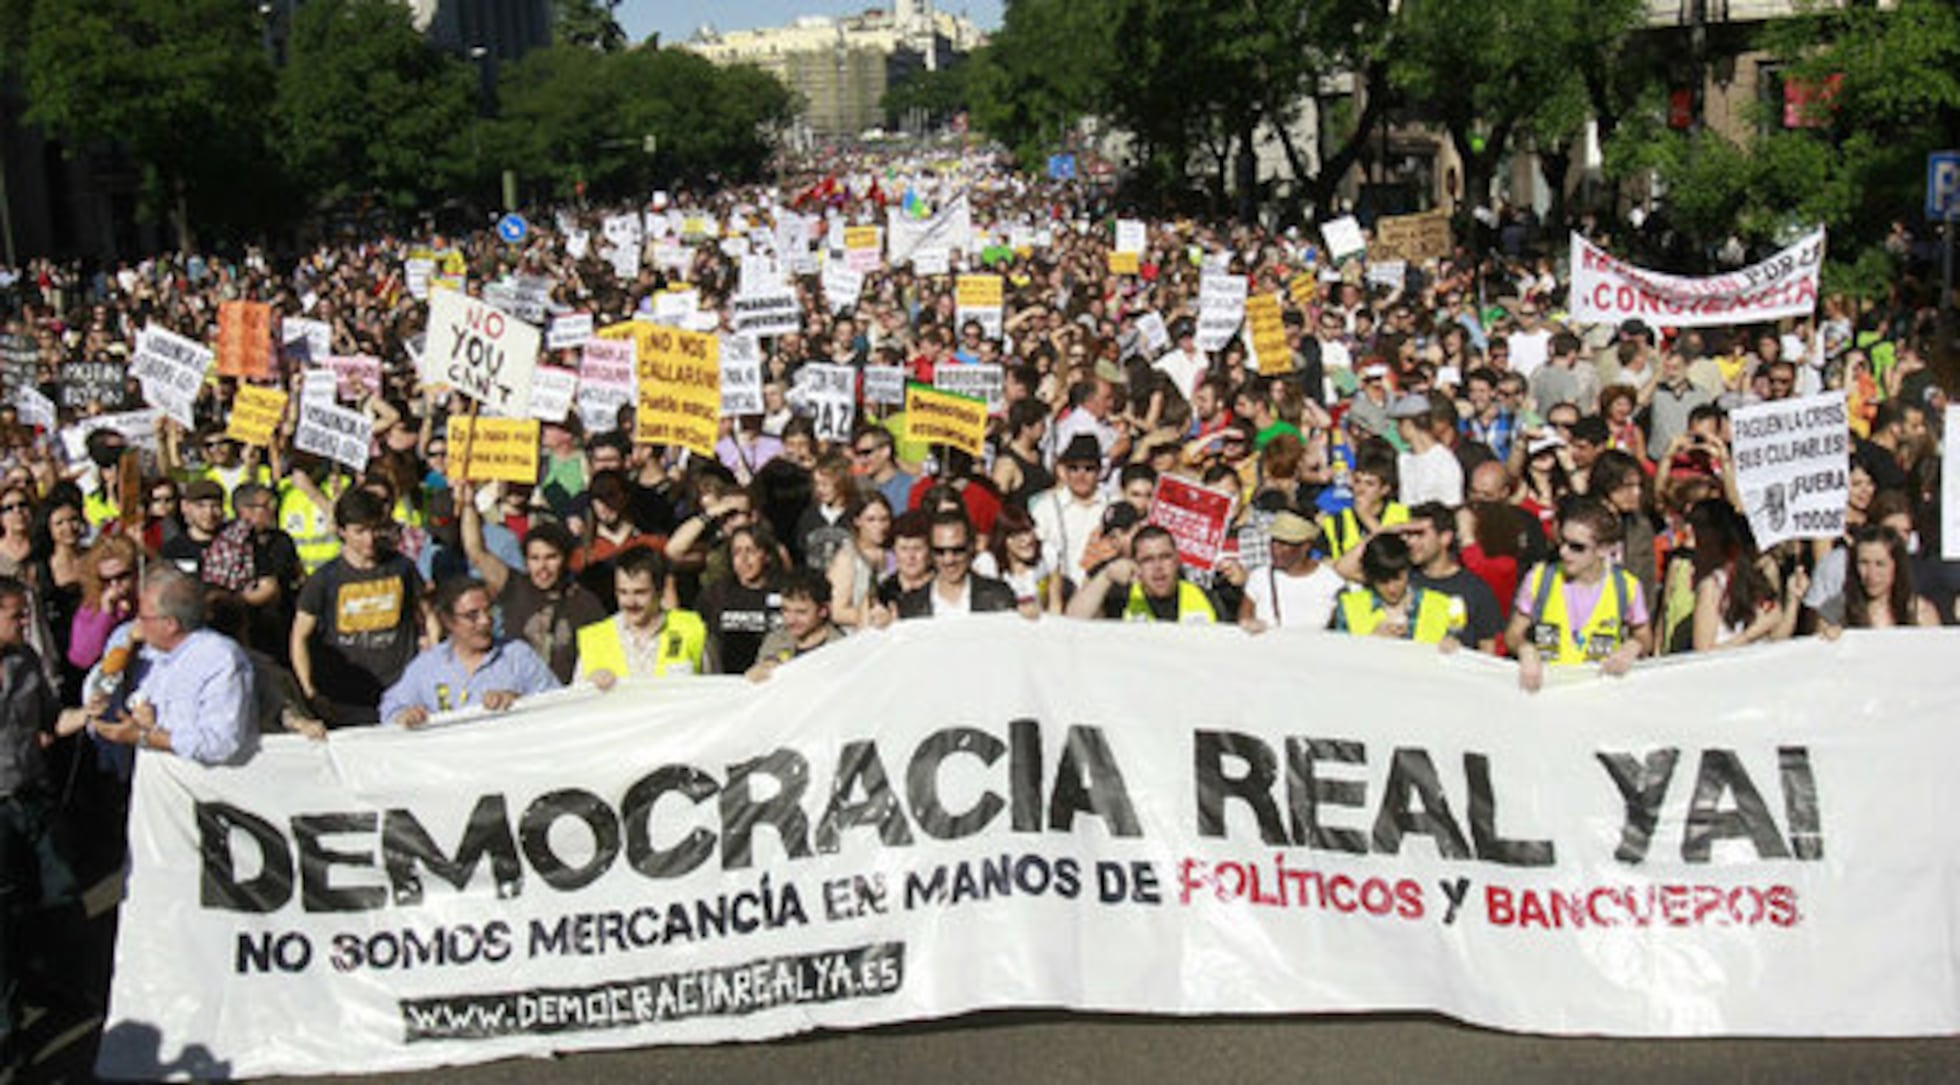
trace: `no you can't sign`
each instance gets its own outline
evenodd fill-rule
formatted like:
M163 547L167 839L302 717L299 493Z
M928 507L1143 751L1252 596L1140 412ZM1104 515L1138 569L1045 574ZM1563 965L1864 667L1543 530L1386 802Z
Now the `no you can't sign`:
M531 381L540 347L540 330L491 305L453 290L436 290L431 293L429 328L421 375L425 384L446 386L483 404L488 412L508 417L527 417L530 407Z

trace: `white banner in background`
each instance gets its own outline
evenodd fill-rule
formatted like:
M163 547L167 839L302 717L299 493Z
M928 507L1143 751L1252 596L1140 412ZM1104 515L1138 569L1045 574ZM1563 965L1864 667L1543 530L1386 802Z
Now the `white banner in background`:
M1743 324L1810 315L1817 307L1820 271L1825 259L1826 231L1821 227L1789 247L1753 266L1707 278L1681 277L1639 268L1607 253L1575 232L1571 236L1569 311L1574 322L1617 324L1633 317L1657 325L1683 327Z
M707 678L546 695L493 722L270 739L245 767L212 769L148 751L140 756L130 821L131 872L98 1073L148 1079L193 1046L234 1076L395 1072L567 1050L751 1040L1024 1006L1182 1015L1431 1010L1485 1026L1563 1035L1943 1036L1960 1029L1956 960L1942 940L1960 912L1948 775L1960 754L1950 667L1960 636L1943 630L1859 633L1645 665L1623 680L1560 668L1540 695L1521 694L1508 663L1377 639L1006 618L910 623L853 638L786 666L766 685Z

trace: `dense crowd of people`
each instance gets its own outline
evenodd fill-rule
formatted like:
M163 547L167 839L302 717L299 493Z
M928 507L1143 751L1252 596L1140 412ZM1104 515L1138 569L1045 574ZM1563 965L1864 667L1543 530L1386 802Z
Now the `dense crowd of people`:
M8 277L0 472L0 677L6 681L0 898L67 899L57 806L114 803L138 748L216 764L246 761L261 734L423 724L447 712L499 709L553 688L730 673L760 680L803 655L889 622L1004 611L1047 620L1162 621L1388 638L1516 658L1520 685L1537 690L1549 669L1589 663L1617 676L1648 655L1714 651L1842 629L1955 623L1956 575L1939 557L1940 389L1931 381L1927 313L1830 297L1812 318L1759 327L1579 326L1565 319L1557 267L1530 251L1456 251L1384 276L1362 256L1335 263L1312 235L1153 220L1132 271L1111 260L1116 232L1094 193L1012 176L973 156L932 163L854 161L777 188L655 195L635 258L600 243L606 214L564 211L516 245L495 236L379 238L321 246L287 263L260 253L163 255L92 272L38 260ZM405 263L420 253L472 294L519 276L548 284L551 313L592 315L597 327L662 316L658 299L693 290L689 325L731 332L730 302L755 264L797 293L802 331L761 340L764 411L725 418L713 457L634 441L634 406L544 419L535 481L480 483L455 476L446 422L470 403L417 377L429 309ZM378 358L378 381L340 385L342 401L372 419L374 439L361 472L296 448L292 413L268 446L243 445L227 430L239 381L211 376L195 401L196 426L129 423L143 396L134 379L77 390L68 373L126 370L140 329L154 325L209 344L221 302L250 299L329 328L332 355ZM1855 437L1845 535L1758 548L1740 504L1727 415L1739 405L1843 388ZM912 441L900 406L860 400L846 440L820 440L798 374L814 362L930 383L953 366L1001 367L984 456ZM842 228L945 207L968 199L976 236L949 254L951 271L991 270L1004 278L999 334L960 314L952 276L881 260L848 298L817 267L840 258ZM1252 294L1280 298L1287 356L1251 359L1249 329L1202 350L1199 284L1205 273L1242 276ZM1230 495L1232 519L1212 560L1194 563L1159 514L1161 479ZM282 336L282 378L295 399L320 358ZM55 405L54 424L29 424L21 388ZM803 219L808 251L775 252L790 217ZM539 363L579 369L575 345Z

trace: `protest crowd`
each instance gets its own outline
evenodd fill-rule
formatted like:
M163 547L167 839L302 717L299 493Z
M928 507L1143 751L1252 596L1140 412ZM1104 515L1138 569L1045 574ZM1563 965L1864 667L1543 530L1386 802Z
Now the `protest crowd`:
M1796 292L1804 303L1714 322L1672 319L1664 306L1620 319L1584 320L1569 300L1615 293L1575 287L1562 238L1532 238L1506 210L1473 240L1441 213L1285 231L1117 216L1092 189L1016 176L971 152L938 159L844 159L772 187L656 194L642 207L555 212L520 232L339 241L298 256L176 254L94 271L39 261L10 274L0 346L0 671L7 685L3 895L73 896L58 806L113 825L136 756L245 764L262 735L424 725L448 713L495 713L545 691L726 674L762 681L807 653L891 623L1014 610L1028 620L1163 622L1383 638L1511 658L1527 691L1559 670L1607 681L1652 656L1721 651L1852 628L1954 624L1960 578L1941 552L1941 390L1931 379L1932 311ZM7 998L24 964L0 947ZM1776 454L1749 442L1802 433Z

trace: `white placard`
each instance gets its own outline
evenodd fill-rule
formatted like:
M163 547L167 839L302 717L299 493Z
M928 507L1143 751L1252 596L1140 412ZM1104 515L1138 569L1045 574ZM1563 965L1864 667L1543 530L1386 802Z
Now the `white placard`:
M1146 347L1152 352L1159 352L1169 347L1171 342L1166 324L1161 314L1153 310L1144 313L1138 318L1137 327L1144 337Z
M1731 416L1736 480L1757 546L1764 549L1792 538L1835 539L1843 534L1849 489L1849 458L1851 443L1845 394L1841 391L1738 408Z
M583 345L576 399L580 416L586 430L595 433L610 432L616 429L619 407L637 404L637 382L635 344L631 339L608 339L592 338Z
M1321 233L1332 262L1338 263L1350 256L1362 253L1367 245L1360 225L1353 215L1345 215L1322 224Z
M796 372L792 395L801 412L811 416L816 437L820 440L844 442L850 440L855 417L856 370L849 366L811 363L805 365Z
M130 372L141 384L145 400L186 429L195 428L194 405L215 354L202 345L151 323L139 331L135 351L130 364Z
M562 314L552 318L547 327L546 336L546 349L553 351L578 349L594 335L594 317L591 313L579 312Z
M1365 273L1365 281L1372 285L1378 285L1391 290L1400 289L1405 283L1407 268L1406 260L1370 262Z
M302 372L301 398L302 402L312 402L330 405L336 403L339 397L340 380L338 373L330 369L310 369Z
M1944 414L1942 452L1941 545L1943 561L1960 561L1960 405L1948 405Z
M1247 284L1243 276L1227 274L1202 274L1200 282L1200 309L1196 335L1196 345L1200 350L1211 352L1222 350L1237 333L1244 318Z
M435 271L435 260L427 258L411 258L404 261L404 277L406 289L411 297L419 301L427 300L430 286L430 281Z
M287 316L281 320L281 339L284 355L301 361L318 363L332 354L332 329L327 322L308 318Z
M941 363L934 368L933 383L936 388L985 401L990 413L998 413L1005 407L1004 368L997 364L953 364Z
M540 329L482 301L450 290L435 290L430 301L429 334L423 365L424 383L441 384L480 402L492 414L516 418L529 417L530 382L541 344Z
M86 462L86 437L96 429L109 428L123 434L130 445L155 451L157 447L157 426L162 413L154 407L137 410L91 416L77 420L58 432L68 462L72 464Z
M302 398L299 408L299 423L294 440L296 449L325 457L346 466L357 473L365 471L372 441L372 423L370 418L361 412L341 407L331 403Z
M915 251L912 256L912 266L915 273L924 276L950 275L951 269L950 251L944 248L935 247Z
M826 300L832 312L840 312L857 304L863 289L865 275L848 267L843 261L827 260L823 267L821 281Z
M530 417L544 422L562 423L571 408L579 375L573 370L541 365L533 374L530 410Z
M736 333L760 337L769 337L800 333L802 313L795 293L785 289L754 294L738 295L730 303L733 319L733 328Z
M1142 220L1120 219L1116 222L1115 235L1115 252L1142 254L1147 248L1147 226Z
M865 402L892 405L903 404L906 379L906 371L903 366L875 365L863 369L863 389Z
M667 291L654 296L652 313L654 322L678 327L699 309L699 292L691 290Z
M54 403L37 389L23 385L15 390L14 401L17 417L22 424L39 428L45 432L52 432L57 426L57 411Z
M762 386L762 354L757 340L749 335L725 334L720 337L721 414L728 417L764 413Z

